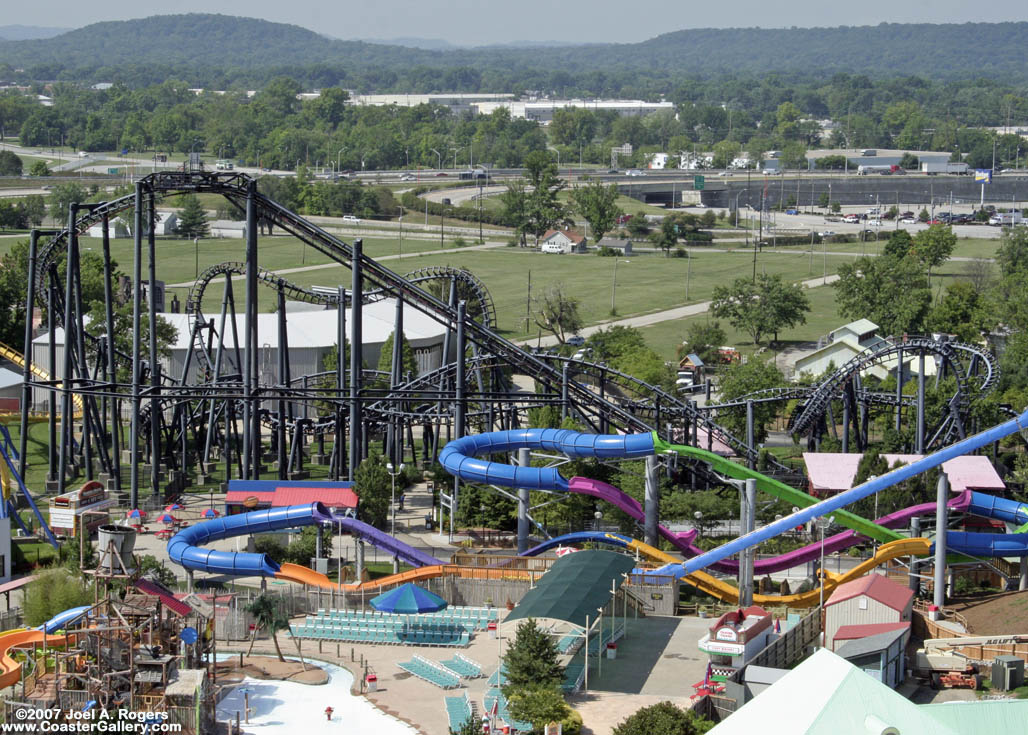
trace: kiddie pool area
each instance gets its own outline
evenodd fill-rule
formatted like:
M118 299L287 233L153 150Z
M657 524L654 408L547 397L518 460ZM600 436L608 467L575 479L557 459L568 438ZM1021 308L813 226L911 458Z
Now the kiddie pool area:
M263 680L247 677L221 700L217 708L217 717L222 722L230 720L234 723L238 711L242 733L259 733L269 735L300 733L311 735L324 732L373 733L377 735L410 735L417 732L414 728L377 708L365 698L351 694L353 676L348 670L323 661L304 658L306 661L324 670L329 677L325 685L312 685L285 681ZM249 698L250 715L248 724L243 714L247 694ZM218 655L218 661L226 660L237 655ZM331 719L326 718L326 707L333 707ZM294 657L285 657L290 660L299 661Z

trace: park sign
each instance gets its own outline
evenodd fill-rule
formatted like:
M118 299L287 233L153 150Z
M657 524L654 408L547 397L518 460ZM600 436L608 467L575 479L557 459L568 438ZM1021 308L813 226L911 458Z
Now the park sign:
M695 175L693 180L694 186L694 190L701 191L705 190L705 177L702 175Z
M975 183L991 183L993 171L990 169L975 169Z

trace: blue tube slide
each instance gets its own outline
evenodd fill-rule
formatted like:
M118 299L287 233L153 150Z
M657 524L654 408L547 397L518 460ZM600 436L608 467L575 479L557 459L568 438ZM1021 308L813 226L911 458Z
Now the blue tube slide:
M167 548L170 560L188 569L218 574L245 576L274 576L280 569L279 565L263 553L231 552L203 549L201 545L209 542L231 537L278 530L329 521L334 518L320 502L308 504L282 507L220 517L191 526L177 533L168 543Z
M219 517L182 530L168 542L168 553L172 561L186 568L216 574L227 574L237 576L262 576L273 577L280 569L279 564L261 553L217 551L201 548L204 543L230 537L330 522L399 558L415 566L439 565L443 562L400 541L366 523L347 516L334 516L319 502Z
M973 515L995 519L1019 526L1028 523L1028 504L977 492L972 492L970 502L966 510Z
M554 468L523 467L476 458L481 455L510 452L521 448L540 449L561 453L571 458L641 458L655 453L652 434L612 435L585 434L567 429L520 429L471 435L449 442L440 453L439 461L447 471L465 481L533 490L568 491L568 481Z
M89 610L94 606L86 605L69 609L59 613L42 625L38 626L37 630L43 630L48 634L52 634L61 629L76 621L80 618Z
M953 444L938 451L839 494L782 518L710 551L686 561L683 566L685 574L701 570L736 553L774 537L816 518L830 514L836 510L939 465L951 459L987 445L1028 427L1028 410L1015 418Z
M1013 557L1028 556L1028 533L1004 534L973 532L947 531L946 537L949 550L979 557ZM933 553L935 545L931 544Z

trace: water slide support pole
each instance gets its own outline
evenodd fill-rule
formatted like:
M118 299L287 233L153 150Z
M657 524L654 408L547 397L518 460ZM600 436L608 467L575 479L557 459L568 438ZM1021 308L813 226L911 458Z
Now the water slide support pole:
M141 400L139 379L140 369L141 290L142 234L142 183L136 181L134 196L133 259L132 301L133 305L132 322L132 375L131 382L132 400L129 441L130 481L130 508L136 508L138 503L139 475L139 431Z
M937 487L935 557L934 584L934 604L940 608L944 606L946 595L946 558L947 550L946 535L948 519L948 511L949 481L945 472L940 472Z
M348 480L353 481L361 453L360 443L361 431L361 407L359 398L362 364L362 296L363 292L362 277L362 257L363 241L358 238L352 243L352 259L351 263L352 273L350 323L350 374L349 397L350 401L349 430L349 447Z
M27 461L28 424L28 410L32 400L32 391L30 384L32 377L31 367L32 363L33 314L34 308L37 250L39 231L35 228L30 231L25 324L25 334L23 356L23 382L19 445L19 475L24 479L26 475Z
M923 454L925 448L924 444L925 436L925 354L923 348L919 354L919 369L917 393L917 407L915 449L916 454Z
M752 605L753 599L754 563L756 547L754 546L747 549L744 553L744 565L746 584L741 591L740 604L747 606ZM755 478L747 478L745 482L744 500L746 509L745 520L745 532L750 534L755 528L756 493L757 489Z
M916 557L910 556L909 567L910 571L908 581L908 587L916 593L920 587L920 580L916 573ZM921 536L920 522L920 518L916 516L910 519L910 532L911 538L917 538Z
M655 455L650 455L645 458L644 538L645 543L651 546L656 546L658 542L659 489L657 477L657 459Z
M255 313L256 305L251 303L256 293L257 263L255 222L256 218L254 191L252 187L247 191L246 210L246 221L247 225L246 240L245 304L244 331L243 388L243 437L241 453L242 457L242 479L247 480L251 479L253 450L251 444L258 439L251 434L252 425L251 416L256 408L252 400L253 382L254 382L252 354L256 349L251 321Z
M518 497L517 536L517 548L519 556L529 548L528 538L529 530L528 510L530 502L530 492L528 488L518 488ZM530 448L518 448L517 463L520 467L526 467L530 465Z

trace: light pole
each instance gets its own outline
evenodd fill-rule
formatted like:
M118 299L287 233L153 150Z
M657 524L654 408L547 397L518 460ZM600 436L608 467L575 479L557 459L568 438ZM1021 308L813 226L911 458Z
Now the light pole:
M441 170L441 152L434 148L429 148L432 152L436 153L437 157L437 170Z
M463 147L451 147L449 150L453 153L454 160L453 167L455 171L457 168L457 154Z
M199 236L193 238L194 240L195 267L195 272L194 279L198 279L198 244Z
M553 146L547 146L548 149L553 151L556 153L557 157L557 162L558 170L560 167L560 153L559 149Z
M391 510L390 535L395 536L395 493L396 477L404 471L405 465L401 463L397 469L392 463L387 463L386 468L388 473L391 477Z
M821 638L821 647L825 646L824 613L825 572L824 567L824 546L825 532L831 525L834 521L834 516L826 517L822 516L817 519L817 524L820 531L820 565L819 569L820 583Z
M611 308L610 312L612 316L616 314L615 298L616 294L616 275L618 260L618 256L615 255L613 270L612 283Z
M398 207L399 213L398 221L399 223L399 258L402 259L402 242L403 230L402 226L403 220L403 206Z
M336 171L337 175L341 170L341 153L348 149L345 145L337 151Z

